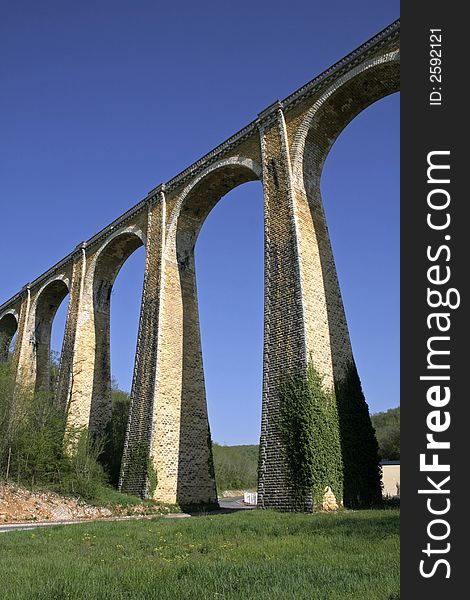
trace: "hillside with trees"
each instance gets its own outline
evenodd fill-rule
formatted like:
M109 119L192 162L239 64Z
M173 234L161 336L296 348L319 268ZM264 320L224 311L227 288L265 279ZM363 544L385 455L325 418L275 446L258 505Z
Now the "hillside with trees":
M213 455L217 486L218 493L228 490L256 490L257 486L258 453L259 449L258 445L247 445L225 446L213 443Z

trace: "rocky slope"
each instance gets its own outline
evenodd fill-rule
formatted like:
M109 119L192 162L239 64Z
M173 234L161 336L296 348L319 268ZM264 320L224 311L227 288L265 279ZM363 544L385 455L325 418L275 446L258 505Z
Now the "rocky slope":
M55 521L91 519L99 519L117 516L164 513L169 512L165 507L142 505L103 507L92 506L76 498L62 496L54 492L33 492L12 484L0 484L0 524L37 521Z

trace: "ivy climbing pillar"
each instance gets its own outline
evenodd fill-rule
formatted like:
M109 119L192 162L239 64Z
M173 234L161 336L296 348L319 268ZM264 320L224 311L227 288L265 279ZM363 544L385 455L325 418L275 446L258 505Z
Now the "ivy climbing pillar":
M283 112L280 104L275 104L259 115L259 124L262 156L265 222L265 315L263 373L263 394L259 468L258 505L265 508L275 508L283 510L312 509L312 495L308 494L302 498L297 498L294 483L289 476L288 456L281 429L280 387L284 378L305 373L308 359L305 334L304 301L301 284L298 230L295 210L287 135Z
M354 457L350 458L353 446L357 451L364 442L359 431L371 434L369 417L356 372L323 209L320 203L311 202L302 180L295 176L291 164L292 140L281 103L277 103L259 115L259 122L263 160L263 181L265 200L265 325L263 399L259 478L259 506L284 510L312 510L322 506L324 496L330 498L329 504L340 506L344 498L349 505L369 505L376 501L380 484L373 435L368 446L369 460L357 468ZM350 481L352 473L370 478L356 487L360 497L353 502L345 484ZM296 474L300 470L309 471L308 484L302 487ZM302 404L289 401L295 388ZM306 447L304 454L290 451L297 445ZM289 431L297 430L298 440L294 443ZM314 186L317 180L312 179L309 184Z

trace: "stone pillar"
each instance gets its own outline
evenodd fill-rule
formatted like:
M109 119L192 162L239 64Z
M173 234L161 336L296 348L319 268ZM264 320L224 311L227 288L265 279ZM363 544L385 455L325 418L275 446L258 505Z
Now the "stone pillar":
M377 453L370 421L354 363L347 325L319 189L321 169L303 170L304 180L294 177L290 157L290 147L282 106L278 103L262 113L259 120L263 159L263 180L265 200L265 326L262 424L260 450L259 506L286 510L312 510L315 499L331 486L335 488L338 503L344 498L347 505L369 506L378 500ZM323 489L299 494L292 484L291 470L280 425L282 395L280 386L291 374L306 380L309 363L322 378L322 387L337 404L319 407L320 421L310 433L317 446L312 451L317 454L325 472ZM322 434L323 423L330 423L327 435Z
M72 277L70 287L70 294L63 343L61 353L59 372L55 396L56 403L61 407L69 414L69 418L77 416L74 413L75 407L71 410L72 387L75 382L74 365L74 356L76 347L78 323L80 311L80 303L82 298L86 265L86 252L85 254L86 243L84 242L77 247L73 258Z
M302 156L302 168L297 168L294 184L299 230L302 286L304 291L307 350L314 365L324 377L324 383L335 392L338 416L343 472L343 500L345 506L366 508L381 503L381 481L378 463L378 447L355 363L326 220L320 188L321 175L326 155L335 137L333 129L330 136L324 134L333 127L327 113L315 126L324 136L309 137Z
M150 204L147 243L147 259L136 362L131 402L132 406L121 476L121 489L142 495L149 493L151 474L146 463L150 455L150 468L156 472L157 485L152 492L156 500L183 505L217 504L206 403L199 328L193 245L177 254L175 239L165 248L165 220L166 204L164 190L162 186L158 191L157 201Z
M33 339L34 333L29 326L30 322L31 294L30 284L28 284L21 290L22 299L14 355L13 359L17 374L17 385L23 389L32 391L34 389L36 368L35 361L35 356L33 350Z
M276 104L260 114L259 121L262 151L265 216L265 316L263 372L263 396L260 447L258 505L262 507L289 510L295 509L294 492L288 478L288 469L279 427L279 387L284 376L306 372L307 354L305 332L304 303L301 284L298 233L294 204L289 156L283 115L280 104ZM306 498L306 505L299 508L309 508L310 499Z
M111 309L111 295L114 279L108 278L98 281L97 266L95 272L93 287L93 312L95 336L95 347L94 366L92 384L92 394L90 412L89 430L92 437L103 440L107 434L112 415L111 364L110 331Z
M287 453L285 437L282 432L283 399L281 389L290 376L306 385L309 363L322 378L322 387L331 396L334 392L334 376L332 352L333 337L350 358L351 352L347 327L342 328L339 316L333 329L330 325L328 307L329 295L341 301L340 294L323 214L313 217L305 195L300 194L292 173L289 142L283 110L281 104L276 104L260 115L260 130L263 159L263 180L265 200L265 322L263 400L260 450L259 506L284 510L313 510L316 501L330 486L335 488L335 493L342 496L342 468L338 418L335 405L316 406L318 422L310 421L308 427L313 428L304 434L315 440L314 455L318 456L316 481L321 490L310 487L301 490L291 472L296 469ZM331 429L328 434L322 435L323 422L331 422ZM326 397L321 401L327 403Z
M57 401L67 409L67 426L72 429L89 427L93 386L96 344L95 336L93 296L93 278L88 275L88 260L84 243L78 247L79 251L75 254L71 290L71 295L67 319L62 361L57 392Z
M164 278L164 288L165 300L163 308L161 354L159 366L159 386L156 397L156 437L153 448L156 463L167 475L156 492L170 501L174 496L179 505L217 505L217 496L207 409L198 307L194 250L198 230L192 218L180 214L175 241L170 241L165 253Z
M162 297L162 266L164 243L165 215L165 199L163 186L149 200L146 251L146 259L135 363L131 393L131 406L121 467L119 486L121 491L147 497L151 483L151 472L153 466L150 462L150 451L152 440L154 404L160 320Z

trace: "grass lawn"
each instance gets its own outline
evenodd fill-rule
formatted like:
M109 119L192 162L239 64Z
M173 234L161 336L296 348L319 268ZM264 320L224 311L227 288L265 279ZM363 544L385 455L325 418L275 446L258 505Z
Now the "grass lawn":
M247 511L234 514L175 519L157 517L152 520L109 523L100 522L0 534L0 598L46 600L78 599L189 600L221 599L226 600L266 599L273 600L394 600L399 598L399 512L394 510L314 514L284 514L267 511Z

